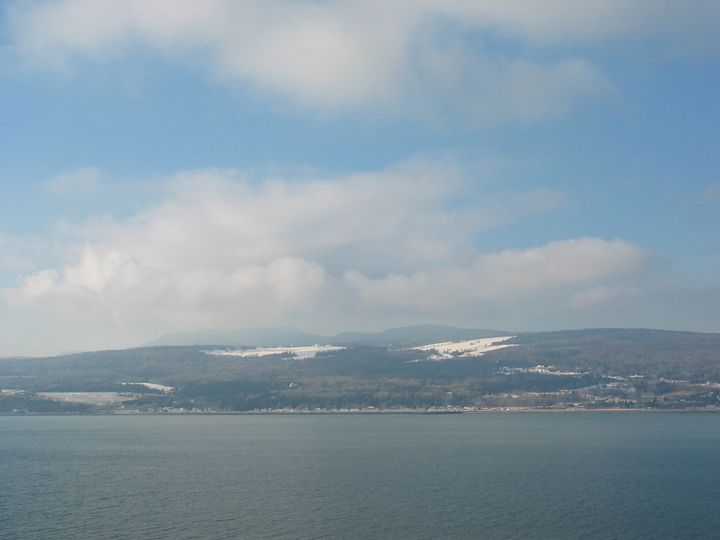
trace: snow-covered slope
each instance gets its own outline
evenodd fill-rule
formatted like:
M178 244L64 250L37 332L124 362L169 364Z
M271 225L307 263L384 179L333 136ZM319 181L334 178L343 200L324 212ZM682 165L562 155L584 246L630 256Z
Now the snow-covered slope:
M453 342L442 342L414 347L411 349L431 352L430 360L445 360L458 358L477 357L491 351L516 346L515 344L511 344L503 343L516 336L504 336Z

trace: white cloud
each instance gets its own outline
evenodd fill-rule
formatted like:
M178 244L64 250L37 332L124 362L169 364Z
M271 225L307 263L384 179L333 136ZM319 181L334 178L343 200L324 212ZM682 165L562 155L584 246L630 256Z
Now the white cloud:
M577 292L572 295L569 302L569 306L575 309L581 310L592 309L596 307L613 301L617 299L637 296L642 292L640 288L636 286L626 286L621 285L617 286L604 286L592 287Z
M518 201L501 213L495 201L471 208L458 204L458 195L470 193L473 182L455 168L419 161L381 171L299 182L278 179L255 183L244 182L234 171L207 170L179 174L167 181L164 199L126 220L94 222L88 229L76 228L74 241L66 246L67 263L26 273L19 286L2 291L2 297L19 310L55 315L64 320L106 321L106 334L135 335L138 342L155 336L146 333L185 329L290 324L321 331L334 331L352 327L382 326L424 320L481 321L487 313L513 314L549 301L567 304L580 291L641 278L649 265L645 251L625 241L584 238L552 242L535 248L487 252L477 249L478 235L491 227L507 224L513 212L516 220L555 206L557 197L542 190L519 195ZM78 348L83 348L83 325L78 322Z
M97 188L99 184L101 176L99 169L95 167L85 167L79 169L63 172L45 182L44 186L47 191L53 194L60 195L87 195Z
M670 0L556 0L552 2L487 0L342 0L333 2L277 0L124 0L44 0L36 2L13 2L9 9L13 47L28 63L63 70L81 59L112 62L146 49L175 62L197 66L215 78L263 92L273 93L322 111L361 106L392 110L417 110L431 116L452 113L466 116L468 105L472 121L535 120L568 112L578 103L605 95L613 87L598 67L578 56L578 48L638 43L646 50L660 50L665 54L693 54L705 50L716 51L720 42L716 29L720 21L720 8L717 2ZM484 46L485 38L521 45L503 49Z
M550 2L538 2L534 0L515 0L511 2L500 0L429 0L424 4L448 16L457 18L470 27L476 26L496 31L503 35L533 44L576 44L641 40L650 37L659 37L665 42L664 47L688 46L691 41L694 48L715 48L720 42L715 28L720 17L720 7L716 2L677 0L656 0L649 2L642 0L554 0Z
M575 59L549 64L540 64L519 59L477 57L460 51L452 50L435 50L424 55L422 66L423 75L434 95L441 96L453 104L449 113L461 113L466 121L492 123L503 121L531 122L568 114L577 103L587 99L604 97L613 93L613 86L598 69L581 59Z
M719 43L714 29L720 20L720 10L711 3L662 0L650 3L637 0L531 2L410 0L314 2L295 2L287 0L160 0L149 2L142 0L63 0L12 4L10 25L16 51L30 64L64 70L80 59L109 63L147 49L171 61L196 66L212 77L323 111L359 107L420 113L433 117L451 114L476 122L531 121L564 114L583 101L607 95L613 87L598 67L579 56L577 46L611 41L656 39L671 48L693 40L714 47ZM488 47L478 35L521 44L507 49ZM564 46L572 47L573 54L563 52Z
M392 275L378 279L368 279L357 273L348 274L348 280L359 292L361 298L373 306L400 306L468 312L490 306L494 309L526 303L538 299L553 297L559 293L573 298L576 291L590 284L606 283L642 275L648 268L648 255L638 247L621 240L608 241L596 238L581 238L571 240L555 241L536 248L521 250L506 250L494 253L478 253L469 264L404 275Z
M34 268L33 257L37 255L37 239L28 237L19 237L1 233L0 231L0 272L5 271L29 271Z

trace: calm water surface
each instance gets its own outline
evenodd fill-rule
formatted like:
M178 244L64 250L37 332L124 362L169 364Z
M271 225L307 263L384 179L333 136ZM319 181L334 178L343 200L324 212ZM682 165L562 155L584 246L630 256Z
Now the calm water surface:
M720 538L720 414L547 414L306 416L0 417L0 538L96 539L101 538L560 538Z

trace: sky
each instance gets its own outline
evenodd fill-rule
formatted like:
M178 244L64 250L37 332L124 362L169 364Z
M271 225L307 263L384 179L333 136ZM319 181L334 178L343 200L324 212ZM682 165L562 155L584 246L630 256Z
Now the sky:
M524 331L595 327L635 327L720 332L720 2L698 0L515 0L123 0L6 0L0 4L0 356L45 354L141 345L170 332L288 325L323 334L430 323Z

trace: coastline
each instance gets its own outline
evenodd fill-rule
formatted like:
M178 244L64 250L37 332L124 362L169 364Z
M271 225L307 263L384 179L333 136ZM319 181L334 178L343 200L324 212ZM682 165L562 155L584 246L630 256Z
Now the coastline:
M483 409L463 411L454 411L450 410L434 411L407 409L384 409L351 411L343 410L333 411L329 410L313 411L272 410L262 411L190 411L174 412L152 411L148 412L136 411L115 411L93 412L32 412L18 413L0 412L0 417L77 416L89 417L94 416L112 417L145 416L162 416L166 417L179 416L325 416L340 415L347 416L360 415L364 416L381 415L411 415L440 416L470 414L573 414L616 413L685 413L702 413L707 414L720 413L720 408L711 409L703 408L656 409L644 408L602 408L594 409L572 408L559 409L543 408L529 408L527 409Z

